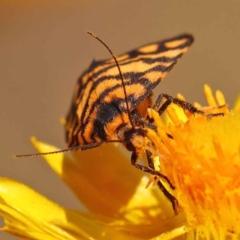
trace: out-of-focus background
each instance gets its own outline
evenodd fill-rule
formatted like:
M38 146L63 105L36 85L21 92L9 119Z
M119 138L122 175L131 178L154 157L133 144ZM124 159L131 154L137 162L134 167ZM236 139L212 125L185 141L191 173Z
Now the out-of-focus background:
M109 54L101 44L86 34L86 30L91 30L100 36L111 48L115 54L120 54L144 44L180 34L187 31L194 34L196 41L189 51L167 77L155 90L157 94L163 92L174 96L180 92L191 102L196 101L206 105L202 89L204 83L209 83L214 90L219 89L223 91L228 103L232 106L240 90L240 0L234 0L191 0L173 1L153 0L149 1L141 0L89 0L85 1L7 0L0 0L0 97L0 141L1 145L0 170L0 175L18 180L34 188L41 193L66 207L79 208L79 204L71 192L53 173L41 158L30 158L14 159L11 154L18 153L31 153L35 151L31 145L29 139L32 135L63 148L65 147L63 128L58 120L67 113L75 83L78 77L89 65L92 59L110 58ZM8 240L16 238L0 232L0 239Z

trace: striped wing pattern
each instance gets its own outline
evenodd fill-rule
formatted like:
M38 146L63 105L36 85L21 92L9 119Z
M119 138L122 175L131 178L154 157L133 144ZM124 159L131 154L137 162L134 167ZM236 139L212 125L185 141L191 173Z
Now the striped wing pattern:
M143 46L117 57L120 68L124 78L125 87L127 95L127 99L125 99L122 83L117 67L113 59L98 61L93 61L88 70L83 73L76 84L71 105L70 110L67 116L66 131L66 139L68 147L72 147L92 143L118 139L116 132L119 126L125 124L129 124L129 116L127 113L126 100L131 112L135 112L133 111L150 95L152 91L164 78L176 63L179 58L188 50L193 41L193 36L189 34L183 34L176 37Z

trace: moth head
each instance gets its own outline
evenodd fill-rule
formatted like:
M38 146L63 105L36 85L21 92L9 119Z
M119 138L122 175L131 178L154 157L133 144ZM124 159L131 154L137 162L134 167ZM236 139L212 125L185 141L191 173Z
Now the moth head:
M131 151L135 151L139 149L143 149L146 144L146 132L144 129L140 128L133 128L129 130L124 132L124 139L123 143L127 149L127 150Z

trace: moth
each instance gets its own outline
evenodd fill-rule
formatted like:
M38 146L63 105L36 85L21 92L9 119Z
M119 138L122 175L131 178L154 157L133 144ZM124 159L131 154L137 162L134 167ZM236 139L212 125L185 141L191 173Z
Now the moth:
M135 167L143 171L154 175L162 179L168 183L171 188L175 188L166 176L155 170L150 152L146 150L148 162L148 167L137 162L143 151L144 147L148 144L145 127L154 127L147 115L147 109L151 107L162 114L168 106L172 102L191 112L203 114L205 113L197 109L191 104L165 94L160 94L155 103L156 104L152 104L152 91L166 76L177 62L193 43L194 39L191 34L183 34L157 42L142 46L119 56L115 56L109 47L99 38L94 33L87 32L97 39L105 46L112 56L110 59L97 61L93 61L90 66L79 78L75 87L71 104L70 109L67 115L65 128L67 148L59 151L43 153L20 155L15 157L34 156L55 153L73 150L85 150L97 147L103 144L115 142L122 143L131 153L131 164ZM165 195L172 203L174 210L176 207L176 199L168 192L159 180L158 185ZM161 104L163 98L167 100Z
M66 133L66 141L69 149L74 148L84 150L96 147L104 143L113 142L120 142L132 153L131 158L132 165L141 170L157 176L164 179L174 189L167 177L155 170L151 158L151 153L147 151L148 166L141 165L137 161L142 152L146 144L146 131L143 125L148 125L149 121L147 117L147 109L151 106L161 114L172 101L195 113L199 111L191 105L172 97L165 94L161 94L154 105L152 106L152 90L162 81L184 53L186 53L194 40L192 35L188 34L182 34L175 37L164 40L143 46L116 57L105 43L95 35L90 33L106 46L112 55L112 59L97 61L93 61L90 66L79 78L75 87L70 109L66 118L67 122L65 127ZM159 180L158 184L161 189L170 200L175 208L175 200L173 196L167 192ZM160 106L161 98L166 98L167 100L164 105Z

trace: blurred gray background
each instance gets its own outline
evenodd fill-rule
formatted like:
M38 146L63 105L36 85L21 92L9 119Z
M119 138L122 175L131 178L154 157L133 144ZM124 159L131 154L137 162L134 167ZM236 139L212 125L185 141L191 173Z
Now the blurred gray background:
M0 107L1 111L0 124L0 139L2 153L0 159L0 176L6 176L23 182L55 201L66 207L79 208L79 204L73 195L44 162L41 158L30 158L14 159L11 154L18 153L31 153L35 151L30 143L29 138L33 135L44 141L54 144L62 148L65 147L63 127L59 122L60 118L65 116L68 110L74 86L78 77L89 65L93 58L98 59L111 57L105 48L85 33L88 29L99 35L111 48L115 54L120 54L146 43L156 41L188 31L194 34L195 42L189 51L161 84L155 89L155 93L167 93L174 96L180 92L191 102L196 101L206 104L202 90L204 83L209 83L214 90L219 89L223 91L228 103L232 106L236 97L240 92L240 0L234 0L184 0L174 1L152 0L106 0L64 1L0 0ZM0 232L0 239L10 240L16 238Z

